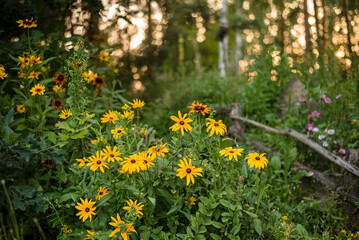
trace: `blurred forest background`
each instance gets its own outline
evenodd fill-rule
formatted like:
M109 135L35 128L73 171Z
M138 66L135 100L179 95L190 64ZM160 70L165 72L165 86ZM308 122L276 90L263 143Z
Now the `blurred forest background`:
M218 68L219 42L224 41L224 53L225 73L219 73L233 76L237 73L241 73L240 78L249 80L257 73L249 71L256 58L261 52L270 49L275 61L280 60L280 55L284 54L288 56L290 67L307 59L311 61L308 67L318 69L324 64L329 64L335 60L335 67L331 69L342 73L345 79L345 72L357 67L356 59L359 51L359 0L226 0L221 1L211 0L119 0L56 0L52 1L42 0L17 1L1 0L0 43L3 47L19 40L19 35L23 32L17 26L16 20L33 17L38 21L38 30L50 38L56 38L65 43L70 39L80 35L86 42L109 50L114 60L112 64L119 70L118 76L128 94L144 94L145 100L154 100L160 92L162 81L158 73L199 72ZM9 62L7 54L1 54L1 62ZM272 81L277 73L272 72Z

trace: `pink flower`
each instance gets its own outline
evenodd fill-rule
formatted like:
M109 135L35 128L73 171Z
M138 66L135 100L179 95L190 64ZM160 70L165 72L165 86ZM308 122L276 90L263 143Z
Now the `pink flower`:
M306 98L301 96L299 98L300 103L301 102L306 102Z
M313 116L318 116L319 118L320 114L320 113L316 111L314 111L310 114Z
M340 149L339 152L340 153L344 155L345 153L346 155L346 151L344 149Z
M300 106L300 102L296 102L295 105L296 106Z
M343 95L341 94L340 94L336 96L336 99L338 99Z
M310 132L311 131L313 130L314 122L308 122L307 124L307 128Z
M323 135L319 135L318 138L320 140L322 140L326 137Z
M320 99L324 99L326 97L324 94L322 95L319 96Z
M331 104L331 99L329 98L325 98L325 102L329 104L330 102Z

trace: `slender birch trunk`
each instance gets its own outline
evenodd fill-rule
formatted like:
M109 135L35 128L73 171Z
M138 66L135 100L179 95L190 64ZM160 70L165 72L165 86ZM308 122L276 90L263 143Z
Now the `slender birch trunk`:
M193 38L193 43L195 55L195 60L196 72L198 75L201 71L201 60L199 46L195 35Z
M222 6L221 15L222 13L220 20L220 32L222 31L223 31L223 35L220 33L219 46L219 62L220 76L225 78L226 74L226 68L228 60L228 56L227 52L228 48L228 37L227 33L228 27L228 19L227 21L228 11L227 0L222 0L223 8Z
M239 62L241 60L242 56L242 50L241 52L242 45L242 41L240 25L238 22L236 29L236 35L235 42L236 40L235 58L235 65L238 77L240 75L240 71ZM239 17L241 16L241 2L240 0L236 0L236 16Z
M343 2L343 15L344 15L347 27L347 38L349 55L351 58L352 54L352 48L350 32L350 25L351 27L348 13L348 5L347 0L342 0Z
M308 19L309 19L308 9L307 0L304 0L304 4L303 9L305 21L304 22L305 28L305 32L306 48L305 50L306 56L308 59L311 52L311 42L310 27Z

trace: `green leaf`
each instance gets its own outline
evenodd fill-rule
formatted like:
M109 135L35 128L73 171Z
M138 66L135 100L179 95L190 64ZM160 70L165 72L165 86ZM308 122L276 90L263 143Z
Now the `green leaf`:
M259 202L263 196L265 191L266 181L265 183L264 181L260 183L258 191L258 197L257 202Z
M296 230L297 230L299 236L306 237L309 237L309 235L307 231L301 224L297 224L296 226ZM305 238L307 239L309 238Z
M220 223L215 221L212 221L211 223L214 227L219 228L223 228L223 224Z
M206 237L204 235L200 234L198 235L196 235L194 239L197 240L206 240Z
M71 136L72 139L80 139L85 137L89 132L88 130L85 130L77 134Z
M73 132L76 131L72 128L71 128L67 122L59 122L55 124L56 127L60 129L62 129Z
M36 192L36 189L34 187L27 185L18 185L20 186L15 186L14 189L22 196L28 198L32 198Z
M262 224L260 219L254 219L253 224L254 222L254 227L256 231L259 235L262 235Z
M257 215L251 212L244 210L243 211L253 218L257 218Z
M231 231L231 234L235 235L240 231L241 225L236 225L238 226L234 226Z
M232 210L232 212L235 208L236 207L229 202L229 201L222 199L218 201L224 206Z
M150 197L148 197L148 198L154 207L156 204L156 198Z
M23 93L24 92L16 88L12 88L15 92L25 98L26 98L25 94Z
M212 233L209 235L215 240L222 240L222 239L219 235Z
M199 229L198 233L203 233L207 232L207 228L206 227L202 225Z
M21 131L27 128L27 126L23 124L19 125L18 125L16 129L17 131Z
M4 120L5 130L6 133L9 134L14 133L14 132L9 126L9 125L14 119L14 110L12 107L7 114Z
M48 78L40 81L39 84L46 85L48 83L53 82L55 78L53 76L52 78Z
M227 138L223 139L220 144L220 145L222 148L233 147L233 143L231 139Z
M59 202L61 202L59 203L64 202L71 199L72 199L75 203L77 199L77 195L76 195L73 193L68 193L64 194L64 195L60 197Z
M272 168L274 171L282 169L281 168L281 164L280 155L277 154L275 155L271 158L271 162L270 164Z

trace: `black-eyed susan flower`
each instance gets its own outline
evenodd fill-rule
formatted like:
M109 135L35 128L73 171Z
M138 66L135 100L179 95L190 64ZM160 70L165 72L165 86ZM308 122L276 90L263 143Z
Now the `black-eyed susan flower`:
M264 153L260 155L258 153L254 152L247 155L245 159L248 160L247 162L250 168L254 167L253 166L258 169L259 169L263 168L267 166L268 162L267 158L265 157L265 153Z
M104 160L101 155L99 151L98 152L97 150L96 155L94 155L89 158L90 162L88 165L91 166L90 169L92 171L97 171L95 170L100 169L101 172L104 173L104 168L105 166L108 170L109 168L109 164L106 162Z
M20 104L22 105L17 105L17 111L20 113L25 113L25 108L24 104Z
M190 112L188 113L192 113L196 112L200 113L204 116L210 112L210 108L208 107L206 106L208 105L202 105L204 104L198 102L198 101L195 103L191 104L191 105L187 107L193 110L188 111Z
M224 149L219 152L221 156L224 156L229 158L229 160L235 159L235 161L239 161L238 160L237 156L242 156L242 152L245 150L241 148L237 149L235 149L231 147L228 147Z
M184 156L183 160L180 160L180 164L177 165L180 167L177 171L178 173L176 176L180 177L182 179L185 177L187 177L187 185L189 185L190 181L194 184L194 177L201 176L202 176L201 172L203 171L202 168L197 168L191 164L191 159L187 160Z
M130 199L129 200L125 202L129 205L122 208L127 211L134 216L141 217L139 216L144 214L142 213L144 205L141 202L137 203L137 200L133 201L134 200Z
M70 116L73 115L69 109L63 109L59 115L60 118L62 119L66 119Z
M113 135L114 139L116 139L121 138L123 134L127 134L124 128L123 127L119 127L111 130L111 134Z
M85 166L90 163L89 159L84 157L85 158L80 159L76 159L77 163L78 161L79 167L80 168L81 168Z
M130 108L127 104L123 104L125 105L121 107L122 109L126 111L130 109Z
M166 147L167 143L163 144L160 144L158 147L157 145L150 148L149 148L148 152L152 154L154 154L158 156L160 156L165 157L165 153L168 153L169 151L168 147Z
M32 28L37 27L37 23L36 25L37 20L34 21L32 17L29 21L29 19L23 20L19 20L16 22L20 25L18 27L28 28Z
M53 91L56 93L62 93L66 91L64 88L58 85L56 85L53 87Z
M52 101L52 105L53 109L57 110L61 110L63 107L63 101L60 99L56 99Z
M122 172L126 172L129 174L131 174L135 172L139 172L142 170L146 170L146 168L144 165L143 161L140 159L139 158L138 154L134 154L132 155L124 158L124 160L119 164L122 165Z
M183 137L184 133L184 129L185 130L187 131L185 132L192 131L192 127L188 124L193 121L192 119L188 118L186 118L187 114L184 114L183 117L180 111L178 111L178 117L174 116L169 117L174 121L177 123L175 124L168 129L171 129L172 131L176 131L180 130Z
M222 123L222 120L216 121L213 119L209 118L205 119L209 122L206 123L207 128L207 132L210 131L210 133L209 137L210 137L214 134L223 136L227 131L227 130L226 126Z
M119 120L119 118L118 118L116 113L113 111L109 110L109 112L104 114L103 117L102 119L101 117L101 123L113 122L111 123L115 124L115 121Z
M87 83L89 83L93 82L96 77L98 77L98 74L91 71L87 71L89 72L85 72L83 73L84 79Z
M134 117L134 111L126 111L122 114L121 115L122 119L133 119Z
M19 56L18 59L18 61L19 59L21 63L18 63L19 66L20 64L20 69L24 69L30 67L31 61L30 63L30 59L26 54L25 56L21 57L23 56ZM25 74L24 72L23 74ZM22 78L24 78L23 76Z
M39 84L36 84L33 88L32 87L30 91L32 94L32 96L37 94L40 95L44 95L45 90L45 86L38 83Z
M5 79L7 76L6 71L5 73L5 69L3 65L0 65L0 79Z
M109 162L113 162L121 160L122 158L119 157L119 155L123 154L119 151L117 151L117 147L115 145L113 149L112 150L110 146L106 146L106 148L102 150L101 155L102 155L104 160L108 159L106 160Z
M41 56L42 55L30 55L29 58L30 66L37 65L41 63L42 63Z
M102 51L99 53L99 58L101 62L108 62L110 59L110 54L109 56L108 52Z
M146 152L141 152L139 153L138 154L138 159L143 162L144 168L144 170L146 170L152 166L153 165L155 165L153 161L157 155Z
M106 84L105 83L105 82L102 77L97 76L95 77L94 77L93 81L93 85L96 85L96 87L100 87Z
M69 228L68 225L64 224L66 225L63 225L63 227L61 229L64 234L68 234L72 232L72 229Z
M110 189L106 187L101 187L98 189L97 196L95 197L98 201L99 200L103 197L109 193L107 191Z
M131 223L127 224L123 221L121 219L119 215L120 214L117 214L117 218L115 218L111 216L111 218L113 222L110 222L109 225L113 226L116 228L109 236L109 237L113 237L116 233L120 232L123 239L124 240L130 240L128 233L134 232L137 233L132 225L134 225ZM124 229L126 226L126 228L123 232L123 227Z
M134 99L132 104L130 101L130 103L134 109L137 108L142 108L145 104L145 102L140 100L141 99Z
M142 135L146 135L147 133L147 129L146 128L142 128L141 127L140 132Z
M65 74L63 73L55 73L54 76L55 77L54 81L57 85L61 86L68 80Z
M39 75L42 73L38 71L34 71L32 72L25 78L30 79L39 79Z
M48 158L44 158L43 162L42 160L43 167L47 170L49 170L55 166L54 161L53 163L52 159Z
M75 215L77 216L81 216L79 218L81 221L81 217L84 223L87 218L89 218L91 222L92 220L92 215L96 215L96 213L94 212L96 209L97 208L92 206L97 203L95 202L93 202L90 198L90 201L88 201L87 197L84 201L81 197L80 199L82 203L78 202L77 201L77 206L74 207L79 210L81 211Z
M187 201L186 199L185 204L186 205L190 204L191 205L195 205L195 202L198 200L196 198L192 196L193 197L189 197L191 198Z
M87 233L86 237L82 240L95 240L92 238L95 234L94 230L93 232L89 230L87 230L88 235Z

